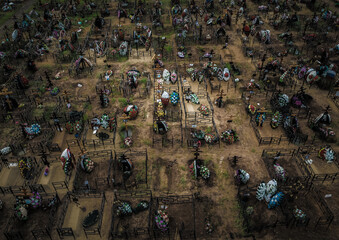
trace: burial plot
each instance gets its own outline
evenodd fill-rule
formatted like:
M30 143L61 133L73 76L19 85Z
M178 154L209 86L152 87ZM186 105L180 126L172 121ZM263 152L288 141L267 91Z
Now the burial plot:
M5 237L4 236L3 234L6 228L8 220L9 219L13 216L13 207L16 202L15 196L11 194L7 194L2 196L1 197L1 204L2 210L1 208L2 213L2 217L0 219L0 225L1 237ZM20 239L19 237L18 239Z
M77 168L73 184L75 192L86 192L90 191L101 192L110 187L111 178L110 180L111 172L111 168L113 164L113 152L110 150L104 150L100 151L87 152L80 156L78 161Z
M241 213L243 216L244 220L243 222L244 226L248 232L260 232L264 229L273 227L274 228L278 226L287 226L288 222L283 210L283 206L276 207L275 209L268 209L267 205L263 202L259 203L255 196L256 192L256 187L239 186L238 193L238 199L241 209Z
M121 188L127 189L136 188L136 189L140 187L147 186L148 182L147 176L148 174L148 158L147 149L143 151L129 150L122 152L114 152L113 173L112 178L113 184L116 188L123 189Z
M180 144L182 141L182 127L181 123L182 117L182 112L179 93L180 93L178 79L177 70L172 70L172 73L166 69L163 72L159 69L154 72L155 77L154 82L155 87L154 98L153 124L152 141L152 146L157 145L160 143L162 147L169 146L173 147L175 142Z
M208 161L203 159L204 158L199 158L199 148L195 148L194 155L195 157L187 161L188 169L189 173L188 173L190 178L197 182L197 186L201 189L204 186L212 187L214 183L216 176L214 169L214 165L212 161Z
M38 194L36 191L31 193L20 193L16 194L16 198L21 200L17 200L15 205L15 211L12 215L8 220L6 227L3 232L7 239L32 239L33 236L36 240L38 237L51 238L52 234L52 230L54 226L56 218L56 213L60 200L57 194ZM22 202L25 202L24 206Z
M89 120L90 121L87 126L87 131L84 135L82 142L83 145L86 150L90 151L94 150L101 149L113 148L115 144L116 138L115 140L117 128L117 120L116 113L109 113L111 114L104 113L104 114L96 116Z
M339 166L334 154L332 161L328 161L327 159L323 159L324 153L322 152L326 150L326 147L319 147L319 148L311 146L312 147L300 147L297 152L295 156L296 160L300 166L302 166L304 170L309 177L311 182L318 183L327 181L333 183L336 179L339 173Z
M332 212L329 208L327 204L324 200L323 196L321 196L316 188L308 190L304 188L296 193L296 191L287 190L286 193L287 200L286 207L287 217L289 220L289 228L303 226L311 228L313 227L316 229L323 229L328 228L331 224L334 218L334 216Z
M262 153L262 157L264 161L267 170L271 178L277 180L279 184L285 184L292 183L297 180L302 181L300 182L306 183L309 179L308 175L304 171L293 156L297 153L296 149L264 149Z
M109 214L109 211L104 211L106 203L106 198L104 193L88 193L84 194L67 194L67 199L64 203L62 212L58 219L57 226L57 231L60 238L64 238L66 236L73 236L73 238L83 238L100 239L104 234L102 231L102 222L104 218L106 219Z
M152 196L152 192L149 190L142 191L130 192L119 191L115 193L115 196L112 209L112 219L110 232L110 236L114 239L136 238L141 239L150 239L152 235L151 222L152 205L153 201Z
M169 195L165 196L161 196L156 199L153 204L152 209L151 219L153 232L153 237L158 238L174 238L178 232L181 239L189 239L196 237L195 226L195 218L194 197L191 195Z
M205 141L210 144L217 141L218 135L214 122L213 117L213 107L207 92L206 90L206 86L204 83L196 85L197 83L189 81L187 77L186 79L181 79L182 90L184 95L182 97L182 104L185 111L185 120L186 136L189 140L188 146L191 146L193 142L190 136L190 132L192 132L192 128L196 128L196 130L205 130L209 137L206 138L209 140ZM192 69L187 72L195 72L194 68L190 67ZM202 140L204 140L205 136L202 136ZM194 78L193 74L190 76Z
M37 183L38 184L40 184L44 187L47 192L55 191L68 190L69 182L72 175L73 174L67 175L66 175L63 169L61 164L60 157L58 156L47 156L47 160L49 163L48 171L46 174L46 166L42 169L38 178Z
M211 208L215 203L214 201L210 199L206 196L200 196L199 194L195 200L195 215L196 233L196 237L199 238L217 238L217 233L218 227L221 222L219 221L217 216L213 216L212 211L211 213Z
M151 170L155 180L152 187L156 191L161 191L172 192L177 188L180 179L176 176L176 172L177 174L179 170L177 159L170 158L172 159L157 158L153 163L152 166Z
M282 124L283 119L282 115L280 113L276 114L268 113L263 107L263 110L259 109L257 113L251 118L250 123L250 124L255 132L257 138L259 142L259 144L280 144L282 140L283 141L288 141L288 140L284 135L284 131L282 127L278 126Z
M5 157L7 160L6 165L3 166L0 173L0 177L1 181L0 186L6 187L15 186L21 186L26 184L30 185L36 183L42 171L43 166L41 162L34 157L29 156L25 157L14 157L10 158Z

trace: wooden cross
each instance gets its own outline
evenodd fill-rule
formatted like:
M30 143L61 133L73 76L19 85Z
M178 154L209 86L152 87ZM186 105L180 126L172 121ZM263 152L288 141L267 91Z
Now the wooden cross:
M195 160L197 160L200 154L199 153L203 151L200 151L198 147L197 147L194 152Z
M217 96L219 96L222 100L223 96L223 92L224 93L223 89L220 89L219 95L218 93Z
M3 88L1 92L0 93L1 96L4 96L9 95L14 93L10 91L9 92L7 88Z
M232 167L235 167L237 164L239 160L239 159L243 158L235 155L234 156L228 159L232 164Z
M28 192L29 191L25 188L24 187L21 191L21 193L18 193L17 196L26 197L26 198L29 197L33 196L33 194Z
M267 113L267 111L264 107L258 110L257 109L257 113Z
M233 117L235 116L231 115L229 120L227 120L227 128L230 128L228 127L231 122L233 122Z
M69 94L65 89L64 94L65 98L67 103L69 103Z

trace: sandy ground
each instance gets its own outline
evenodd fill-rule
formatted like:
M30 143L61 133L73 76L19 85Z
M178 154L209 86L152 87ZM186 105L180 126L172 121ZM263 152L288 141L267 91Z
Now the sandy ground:
M140 99L136 94L129 99L139 107L139 115L136 120L128 121L128 126L133 127L133 150L148 149L148 186L153 192L153 196L158 196L166 194L189 194L198 193L205 199L196 203L196 217L197 231L201 234L199 239L224 239L231 232L236 233L239 239L244 232L239 215L240 209L236 198L237 188L234 184L233 175L238 168L245 169L251 176L249 185L256 186L259 182L271 180L261 156L262 150L269 148L282 148L295 149L299 146L285 144L270 146L259 146L244 106L240 98L239 84L237 88L231 83L221 82L221 87L224 91L228 103L225 108L220 109L214 106L214 118L219 134L226 129L235 129L238 133L240 141L232 145L221 144L213 147L206 146L202 148L200 158L205 161L211 171L211 182L207 183L201 180L193 180L188 168L188 161L194 158L192 149L182 148L177 144L172 147L158 148L151 149L152 136L153 108L153 90L148 98ZM139 57L134 49L130 58L127 62L116 62L110 61L105 64L103 58L96 59L97 65L92 75L72 78L66 74L62 79L54 82L62 89L66 89L72 97L90 96L92 108L84 109L84 103L73 103L72 110L85 110L89 120L96 115L100 116L105 112L112 114L123 109L118 100L123 97L116 91L110 95L111 102L108 108L102 109L99 104L98 96L95 91L95 87L106 83L101 81L98 76L105 73L108 69L108 63L115 72L115 77L107 83L117 90L121 74L134 67L141 71L150 71L153 80L151 55L143 50L139 51ZM244 83L248 82L256 71L257 58L253 63L242 53L241 36L236 33L236 29L240 29L243 19L239 19L238 24L227 30L230 34L230 44L227 50L222 50L220 45L205 45L204 49L213 49L222 56L224 62L233 61L240 69L242 73L239 77ZM101 199L85 198L79 198L80 207L70 202L62 227L71 227L75 233L76 239L86 239L81 225L84 218L89 212L100 207ZM330 99L326 97L327 91L311 88L306 91L314 97L314 114L319 114L325 106L330 105L333 119L338 119L339 113ZM172 224L179 229L182 222L189 224L192 220L190 205L181 205L177 207L169 207L169 212ZM53 191L52 182L62 181L66 178L59 162L51 163L50 174L46 177L41 174L37 183L43 185L49 191ZM23 181L17 168L3 169L0 173L0 186L22 185ZM101 239L108 239L111 220L111 209L113 202L113 191L109 189L106 193L107 200L104 211ZM117 130L115 145L100 145L95 149L91 146L86 147L87 151L98 151L110 149L119 153L129 150L120 148L122 141ZM282 239L292 239L297 235L279 229L261 235L256 239L278 239L282 235ZM314 158L313 168L316 173L333 173L339 171L332 165L324 164L318 159ZM283 215L278 211L268 211L266 205L255 202L256 211L267 217L266 222ZM57 142L63 151L67 146L66 140L74 143L74 136L64 132L57 132L52 142ZM130 180L144 176L144 156L132 156L135 164L135 172ZM321 185L320 188L326 192L331 192L334 197L327 200L337 219L339 212L336 205L336 188ZM271 130L267 120L264 127L259 130L263 137L278 136L284 133L282 129ZM210 216L215 229L214 236L204 236L204 220L205 216ZM281 164L294 175L299 176L301 173L291 159L284 159ZM179 136L180 128L178 123L169 123L170 129L169 135ZM45 62L37 63L38 67L43 69L54 65L52 58L48 57ZM183 111L183 104L188 112L198 112L199 105L181 103ZM264 47L251 37L249 45L264 53ZM241 157L236 168L231 167L228 159L235 155ZM198 93L198 83L186 78L193 91ZM54 74L61 68L67 72L68 63L49 70ZM94 174L105 175L107 170L105 165L98 168ZM93 135L90 126L85 138L89 141L98 138ZM217 91L211 93L210 84L207 90L212 102L217 98ZM318 214L319 210L310 203L310 214ZM72 146L71 150L77 157L81 152L77 146ZM253 98L253 103L267 104L267 100ZM165 68L172 69L176 62L165 62ZM123 125L120 112L118 118L118 129ZM116 16L111 17L113 27L118 24ZM183 70L183 63L191 63L186 59L177 63ZM254 9L258 7L249 1L249 9ZM133 28L127 20L121 25ZM305 132L309 133L307 126L303 123L302 127ZM312 14L304 6L302 13ZM62 199L66 190L58 190ZM74 171L69 186L73 187ZM89 239L99 239L99 236L90 236ZM299 233L298 238L303 239L304 233ZM280 32L274 30L272 35L276 36ZM201 103L208 104L207 99L202 99ZM122 178L121 172L117 172L117 178ZM338 231L333 223L331 230ZM191 47L192 52L196 53L197 49ZM137 190L134 185L128 190ZM82 88L77 87L78 82L82 84ZM111 4L116 9L117 2ZM339 130L339 125L334 125L335 129ZM173 44L174 53L177 45ZM122 190L121 185L115 190ZM136 222L132 222L137 226L141 226ZM165 32L170 29L168 24ZM312 233L318 237L319 233ZM172 35L169 41L174 40ZM183 94L180 88L179 95ZM226 120L232 120L231 124ZM112 133L108 133L112 139ZM207 126L198 125L202 128ZM302 85L299 81L298 87ZM184 117L182 124L186 121ZM86 211L81 210L86 207Z

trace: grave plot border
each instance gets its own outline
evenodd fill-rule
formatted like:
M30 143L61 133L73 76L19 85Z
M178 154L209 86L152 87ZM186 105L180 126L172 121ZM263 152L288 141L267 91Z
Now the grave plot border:
M304 157L302 153L306 152L309 154L318 154L318 150L314 149L316 148L312 146L308 146L304 147L299 147L294 157L299 166L306 174L310 179L311 184L312 183L319 183L330 182L333 184L337 178L338 174L339 176L339 171L334 173L332 173L316 174L310 165L306 163L306 159ZM339 164L338 160L334 160L332 164L335 164L337 168L339 168Z
M116 133L118 128L118 121L116 121L116 125L114 129L112 138L110 138L105 140L95 139L91 139L87 140L86 134L91 124L91 119L88 119L85 129L86 131L84 135L83 133L83 138L81 142L82 144L83 150L85 150L85 151L92 147L94 148L94 152L95 151L102 146L105 150L105 146L109 147L108 148L108 149L115 148L116 137ZM115 112L114 117L117 118L118 112Z
M6 162L1 164L0 171L2 170L3 166L5 166L9 168L9 164L14 163L19 164L19 161L23 158L30 158L33 162L34 171L32 172L33 178L29 180L24 179L24 185L26 186L30 186L35 185L40 175L37 173L42 173L43 166L42 162L38 161L35 156L21 156L19 157L6 157L4 158L8 161ZM13 195L14 194L13 192L15 188L20 187L15 185L14 185L11 185L7 186L0 186L0 188L3 194L5 194L5 192L9 192L6 190L2 191L3 189L10 188L10 193L11 191ZM1 159L3 160L3 156Z
M182 108L180 102L181 102L180 97L177 106L179 107L180 111L174 109L172 110L165 109L166 115L160 119L165 121L168 123L180 123L180 138L175 138L167 133L163 135L156 134L153 130L153 126L151 127L152 143L152 149L156 146L161 146L162 148L171 146L172 148L178 144L182 147L183 141L182 116ZM156 114L157 110L157 106L156 99L157 91L161 91L161 93L165 91L170 94L175 91L180 94L179 80L173 85L172 84L168 85L163 85L158 89L154 88L154 98L153 96L154 103L153 120L153 124L157 119ZM156 69L153 73L154 77L154 86L156 86ZM177 124L169 127L178 128ZM176 67L175 71L178 72Z
M319 131L314 131L312 128L314 135L310 140L308 144L316 145L316 144L320 145L325 143L329 143L329 141L326 141L326 139L321 138ZM313 112L309 110L306 117L307 119L307 127L309 127L311 129L310 127L312 123L313 119L314 119L319 115L312 115L314 114Z
M275 144L280 145L281 142L287 142L291 143L288 137L286 137L282 135L279 137L262 137L258 128L252 117L250 119L250 124L254 131L256 137L259 143L259 146L263 144L269 144L267 145Z
M84 150L82 146L82 141L77 138L70 140L66 139L67 148L70 149L78 148L80 151Z
M130 149L124 152L123 151L119 152L114 151L114 159L112 167L112 176L111 176L113 184L113 187L117 187L119 185L123 185L126 191L130 186L126 186L125 180L121 180L123 181L121 183L117 183L116 180L116 175L120 172L121 172L118 165L118 160L119 156L123 153L128 157L139 156L144 156L145 158L145 179L142 179L138 181L137 182L136 178L133 184L137 189L140 185L145 185L147 189L148 187L148 156L147 147L144 151L140 150L132 150Z
M152 84L151 75L147 73L147 77L146 86L143 87L139 86L135 90L139 93L139 97L134 99L145 99L149 97L151 92ZM121 78L118 89L119 89L119 91L125 98L129 98L135 94L132 92L132 88L128 85L128 83L125 78L124 74L121 74Z
M114 201L122 199L145 199L149 199L149 201L150 205L148 210L149 214L148 219L148 226L146 227L139 228L135 228L131 231L127 232L127 231L123 232L126 239L132 238L145 237L149 237L150 240L151 238L151 231L152 233L151 224L151 217L153 201L152 192L151 190L143 190L141 191L120 191L114 192ZM117 231L115 231L114 226L114 222L117 217L114 217L114 210L112 207L112 214L111 212L112 217L110 230L110 234L109 235L111 240L116 239L119 237Z
M48 221L48 224L46 228L37 228L32 230L31 232L34 238L35 239L37 240L41 238L42 237L48 237L51 239L52 239L51 234L55 224L56 218L56 214L58 206L59 208L60 203L60 199L56 191L55 194L57 201L57 205L55 205L51 208Z
M173 135L169 136L168 134L162 135L161 135L154 133L153 128L153 127L151 128L152 142L152 148L157 147L166 148L170 147L175 148L173 147L178 146L182 147L184 142L183 138L183 132L182 123L180 120L180 138L174 138ZM176 128L179 126L174 126L172 127Z
M39 226L31 230L32 237L37 240L43 238L47 238L52 239L51 234L52 236L52 232L56 218L56 215L57 209L60 203L60 199L57 193L52 193L50 194L44 193L39 194L43 197L47 197L48 200L53 200L56 196L56 204L49 210L49 214L48 221L46 227L41 227ZM21 240L25 239L23 234L22 234L20 230L16 231L10 231L11 226L13 225L16 220L17 220L15 215L12 215L9 219L6 225L4 233L3 233L7 240Z
M67 103L69 103L77 105L84 104L88 103L91 104L91 100L89 96L72 96L64 97L66 96L62 96L60 97L61 103L60 101L61 105L66 106Z
M87 239L88 237L88 235L99 235L101 238L101 229L102 223L104 212L105 203L106 201L105 192L102 193L102 198L101 205L99 213L100 217L98 227L92 230L87 229L83 229L86 236Z
M321 194L318 189L314 188L312 193L313 193L315 199L324 215L324 216L319 217L315 226L316 229L318 225L327 225L327 229L329 228L332 223L334 219L334 216L332 212L328 206L326 202L323 198Z
M69 192L66 195L66 199L61 213L59 217L56 225L56 229L60 239L64 239L64 237L71 236L75 239L76 239L72 228L71 227L65 228L62 227L63 224L67 213L68 207L71 201L71 197L84 198L102 198L101 207L99 213L100 218L99 221L98 227L93 230L89 230L83 229L84 232L87 238L88 235L99 235L101 238L101 229L103 216L103 212L106 200L105 193L103 192L98 193L89 191L89 192L78 193L76 194Z
M161 118L166 121L168 123L173 123L182 122L182 111L181 104L179 104L179 107L180 111L172 110L167 110L165 109L166 114L165 115L165 116ZM154 121L156 118L156 105L154 105L153 118Z
M241 99L243 102L245 107L249 105L251 100L259 102L264 102L265 104L264 106L266 109L271 107L270 103L267 101L269 96L269 91L263 92L256 91L248 92L243 87L242 91L243 90L241 94ZM247 96L246 92L247 93L249 94ZM249 116L249 113L248 114Z
M240 213L238 213L242 216L243 220L242 225L246 230L244 230L248 233L252 232L249 219L248 220L248 215L246 212L247 206L246 202L241 199L241 193L251 193L251 195L255 196L257 190L257 186L250 186L252 187L246 186L248 185L244 186L239 185L238 187L237 196L237 200L240 206ZM260 232L264 229L276 228L278 226L283 226L287 228L289 224L288 219L287 221L286 211L283 209L287 206L284 204L282 204L278 206L278 208L282 214L283 214L286 220L284 221L279 221L278 219L272 224L264 226L258 231Z
M37 191L42 194L47 194L45 190L45 189L42 184L34 184L30 185L26 184L27 185L19 186L11 186L5 187L1 186L0 189L1 193L4 195L8 194L12 194L14 196L19 193L22 193L23 190L28 188L32 191Z
M71 190L69 188L70 181L72 177L73 172L74 170L72 169L68 175L65 175L65 180L63 181L58 181L52 182L52 185L55 192L57 192L57 190L63 190L67 189L67 191ZM58 156L56 156L55 159L52 160L52 162L60 162L60 157Z
M185 124L189 125L206 124L213 124L213 117L212 112L209 116L205 116L203 115L199 112L185 112ZM186 106L185 109L186 111Z
M334 219L334 216L323 197L321 195L319 191L315 186L315 185L311 183L306 185L306 188L303 189L300 194L303 194L303 196L309 196L313 198L319 207L322 214L321 216L317 217L314 226L313 226L315 229L320 226L326 226L327 230L332 223ZM293 227L303 226L306 227L310 226L310 221L312 217L308 217L305 224L298 221L294 218L292 216L292 220L291 217L288 222L288 227L292 228ZM290 186L286 185L282 185L284 186L281 186L282 191L289 190ZM287 209L291 209L291 207L287 207ZM290 203L286 203L287 206ZM310 213L309 216L313 216Z
M37 142L29 142L26 144L24 144L24 147L28 147L32 154L36 154L41 152L42 150L47 149L52 152L60 152L61 150L60 146L56 143L54 143L51 141L55 134L55 132L51 130L50 132L49 130L49 137L43 141ZM27 152L27 149L26 150Z
M191 139L191 134L190 134L193 128L199 127L199 124L211 124L213 129L212 133L215 133L218 140L216 143L212 144L207 144L210 147L217 144L218 144L220 148L220 136L214 120L214 108L208 93L207 90L207 85L206 81L204 81L204 85L199 84L198 89L197 96L201 99L207 99L211 112L208 117L203 116L200 112L187 112L185 102L184 95L181 96L185 112L185 136L188 148L193 148L194 146L194 140ZM182 92L184 92L184 86L181 78L180 77L181 83ZM188 127L188 126L192 126L193 127ZM205 144L202 144L203 147Z
M156 239L162 239L166 234L169 238L173 238L176 234L178 231L181 240L182 239L197 239L196 235L195 210L195 199L193 195L164 195L156 198L156 201L154 201L155 206L152 210L151 220L152 219L160 205L170 205L187 204L191 204L192 206L192 215L193 229L192 231L188 230L185 229L184 223L183 222L180 226L176 226L176 229L171 229L169 227L165 234L163 233L155 227L154 222L153 220L152 222L152 227L153 237Z
M106 189L110 188L111 170L113 163L114 159L112 150L102 150L98 151L94 151L86 152L86 155L90 157L95 163L95 160L102 160L103 158L109 162L109 165L107 173L107 177L96 177L94 178L95 182L95 189L91 189L92 192L101 192L97 190L99 185L100 186L105 186L103 190L108 190ZM83 185L80 181L79 179L81 175L85 175L85 174L81 168L79 160L76 167L75 179L74 177L73 186L73 193L83 193L88 191L89 189L84 186L81 185ZM90 183L91 185L94 183ZM101 163L96 163L99 164Z
M277 180L280 187L282 185L287 185L298 181L302 183L309 184L310 177L306 174L304 170L300 165L300 163L296 161L294 157L297 152L297 149L264 149L262 153L262 158L265 164L265 166L271 178L272 179L276 179L276 176L274 171L272 162L273 162L274 157L280 154L280 157L286 157L286 161L295 161L295 162L302 174L299 176L288 176L285 181L281 181Z
M109 90L111 94L113 92L113 88L112 87L106 79L104 83L104 74L100 74L99 76L100 82L97 82L96 87L95 85L96 93L99 94L100 94L102 90L105 91L105 90ZM113 72L111 77L114 78L115 71L111 71ZM101 87L97 86L102 84L104 84L103 88L99 88Z

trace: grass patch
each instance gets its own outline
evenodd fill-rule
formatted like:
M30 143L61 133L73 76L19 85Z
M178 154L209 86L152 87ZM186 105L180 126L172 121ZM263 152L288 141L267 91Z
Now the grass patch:
M92 105L88 102L84 103L84 104L83 108L90 111L92 110Z
M233 69L231 67L231 64L230 63L226 63L225 62L224 67L229 69L229 70Z
M143 142L144 145L151 146L152 142L152 141L148 139L144 139Z
M118 62L126 62L128 60L128 56L123 56L117 55L116 60Z
M125 107L129 104L128 103L126 98L119 98L118 100L120 104L120 107Z
M196 47L198 51L203 52L205 52L205 49L203 47L199 46Z
M145 161L140 162L138 165L141 165L140 172L139 169L136 175L136 180L137 182L141 182L145 177L145 167L142 167L145 165Z
M2 25L8 20L15 14L15 12L13 9L12 11L6 12L5 13L0 19L0 25Z
M229 178L229 174L226 170L226 172L223 172L222 175L223 178L228 179Z
M252 148L251 151L253 153L257 152L256 151L256 149Z
M126 129L125 125L121 126L120 125L119 132L119 136L121 140L122 144L121 142L120 147L125 148L126 148L125 144L124 143L125 137L125 133ZM128 126L128 129L132 130L132 133L134 128L133 126L132 126Z
M85 113L83 116L83 120L86 122L88 119L88 115Z
M180 184L184 186L185 186L187 182L185 177L184 176L180 178Z
M169 39L173 36L172 35L176 33L174 29L169 30L171 31L164 33L166 34L164 34L161 36L167 38L165 39Z
M186 166L180 166L180 169L183 171L187 171L187 170Z
M207 133L211 133L212 131L212 127L210 125L206 130L205 132Z
M140 83L141 84L145 86L146 86L147 82L147 78L143 78L139 81Z
M164 48L164 49L167 53L171 53L173 49L174 48L170 45L166 45Z

